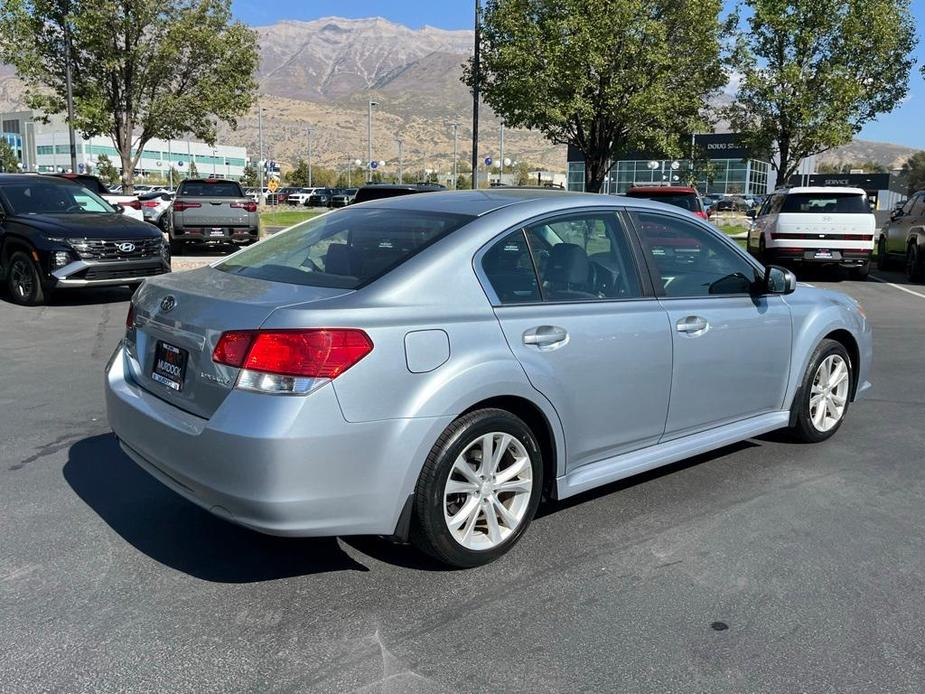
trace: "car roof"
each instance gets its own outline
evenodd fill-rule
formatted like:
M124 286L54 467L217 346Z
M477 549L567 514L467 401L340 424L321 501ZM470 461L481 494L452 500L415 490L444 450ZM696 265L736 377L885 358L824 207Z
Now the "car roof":
M595 200L602 204L614 204L612 197L595 194L539 189L494 188L481 190L435 191L420 195L404 195L372 200L356 205L393 209L442 212L480 216L501 208L516 204L539 200L551 200L556 198L577 200L586 198Z
M866 193L862 188L853 187L818 186L807 186L803 187L793 187L780 191L786 194L854 194L861 195Z
M652 193L662 193L675 194L679 193L692 194L698 194L695 188L688 186L668 186L646 185L642 185L640 186L632 186L627 193L642 192L649 194Z
M43 174L25 173L0 173L0 183L5 183L21 181L27 178L32 180L37 178L48 182L62 184L72 184L75 182L73 178L52 174Z

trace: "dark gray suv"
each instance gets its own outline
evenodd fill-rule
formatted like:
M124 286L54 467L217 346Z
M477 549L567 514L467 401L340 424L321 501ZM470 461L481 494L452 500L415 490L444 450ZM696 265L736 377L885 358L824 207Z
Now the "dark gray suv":
M215 179L187 179L180 183L173 203L169 233L172 252L177 252L188 242L231 242L244 244L256 241L259 233L259 221L256 202L245 194L238 181Z

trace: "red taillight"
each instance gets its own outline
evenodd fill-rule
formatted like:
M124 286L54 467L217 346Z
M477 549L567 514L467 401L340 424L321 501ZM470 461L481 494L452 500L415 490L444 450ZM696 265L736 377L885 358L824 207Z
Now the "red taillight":
M213 353L213 361L242 369L286 376L317 378L335 378L357 363L372 351L373 343L364 331L356 329L307 329L293 330L234 331L223 333Z
M709 217L707 213L702 211L694 211L694 215L706 220L710 218Z
M183 211L187 209L201 208L201 203L195 202L191 202L175 201L173 204L174 211Z
M155 200L149 200L141 203L142 207L152 208L157 207L159 203Z
M130 302L126 319L126 328L129 329L134 327L135 316L135 312L134 303Z
M117 203L123 207L128 207L133 209L140 210L142 205L141 205L140 201L136 200L129 201L125 201Z
M257 206L256 202L251 201L249 202L233 202L229 205L233 208L242 208L249 212L257 212Z

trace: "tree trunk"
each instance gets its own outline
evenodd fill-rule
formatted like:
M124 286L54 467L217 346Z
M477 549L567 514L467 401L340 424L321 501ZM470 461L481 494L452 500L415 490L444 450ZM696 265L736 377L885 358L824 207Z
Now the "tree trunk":
M131 145L130 141L123 144L120 142L118 147L122 166L121 179L124 194L133 194L134 161L131 152Z
M788 183L788 172L791 166L790 157L790 142L789 138L781 138L778 143L779 160L776 173L775 189L785 187Z
M608 152L583 152L585 160L585 192L600 193L604 179L608 172L609 156Z

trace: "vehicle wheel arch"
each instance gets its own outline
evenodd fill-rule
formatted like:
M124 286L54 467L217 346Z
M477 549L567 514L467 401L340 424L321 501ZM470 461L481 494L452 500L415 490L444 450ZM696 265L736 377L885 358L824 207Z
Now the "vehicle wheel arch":
M31 255L34 250L34 246L25 238L18 236L9 236L3 240L2 247L0 247L0 265L5 268L13 253L17 251L21 251Z
M851 363L850 401L854 401L858 383L858 375L857 371L860 360L860 350L857 340L851 332L843 328L831 331L821 339L830 339L840 343L847 350Z
M548 497L554 497L556 488L555 480L558 476L558 462L560 458L557 446L560 440L545 412L534 402L524 397L516 395L502 395L484 399L475 403L459 414L459 418L479 409L500 409L511 413L523 421L533 433L540 447L543 463L544 494Z

